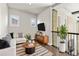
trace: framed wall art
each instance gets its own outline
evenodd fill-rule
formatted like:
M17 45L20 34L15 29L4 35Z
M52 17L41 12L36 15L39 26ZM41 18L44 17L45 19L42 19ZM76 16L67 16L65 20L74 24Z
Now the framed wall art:
M19 16L15 15L11 15L9 21L9 25L12 27L18 27L20 25L20 21Z

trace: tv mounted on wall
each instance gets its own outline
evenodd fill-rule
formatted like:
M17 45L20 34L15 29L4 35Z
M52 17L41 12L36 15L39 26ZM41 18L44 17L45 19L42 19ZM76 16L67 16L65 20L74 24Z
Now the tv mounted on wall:
M44 23L40 23L39 25L38 23L38 30L41 31L45 31L45 27Z

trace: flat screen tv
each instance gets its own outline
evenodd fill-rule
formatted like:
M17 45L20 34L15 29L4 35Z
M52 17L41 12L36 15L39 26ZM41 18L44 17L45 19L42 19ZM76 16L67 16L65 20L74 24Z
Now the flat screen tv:
M41 31L45 31L45 27L44 23L40 23L39 25L38 23L38 30Z

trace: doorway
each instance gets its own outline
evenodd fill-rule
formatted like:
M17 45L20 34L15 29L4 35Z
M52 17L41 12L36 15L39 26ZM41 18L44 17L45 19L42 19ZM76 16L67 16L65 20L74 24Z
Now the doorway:
M57 10L53 9L52 9L52 31L57 31L57 25L58 21L57 16ZM52 45L56 47L57 47L57 33L52 33Z
M77 41L77 52L79 55L79 36L78 34ZM79 33L79 21L77 21L77 33Z

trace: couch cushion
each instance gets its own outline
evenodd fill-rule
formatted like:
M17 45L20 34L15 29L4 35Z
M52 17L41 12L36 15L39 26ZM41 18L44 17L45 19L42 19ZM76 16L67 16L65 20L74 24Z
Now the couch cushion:
M11 46L9 44L8 42L4 40L0 40L0 49L6 48Z
M10 46L14 47L15 45L16 47L16 39L11 39L10 44Z
M10 34L7 34L6 36L1 39L4 40L8 42L10 44L11 39L12 39Z

